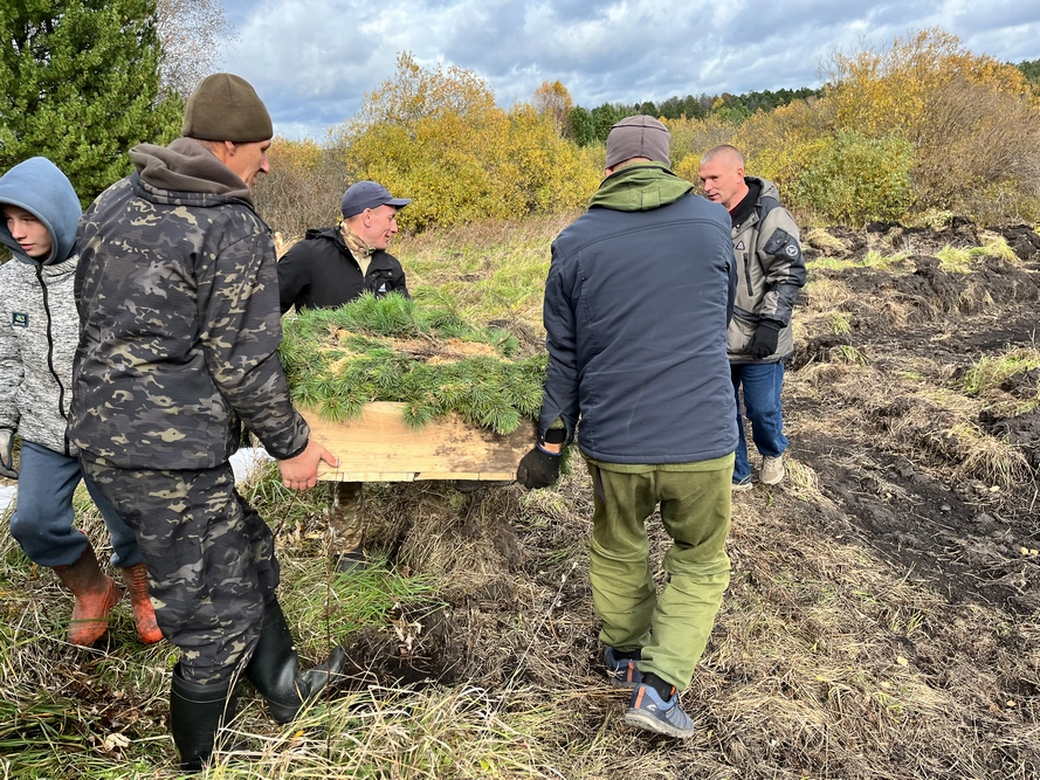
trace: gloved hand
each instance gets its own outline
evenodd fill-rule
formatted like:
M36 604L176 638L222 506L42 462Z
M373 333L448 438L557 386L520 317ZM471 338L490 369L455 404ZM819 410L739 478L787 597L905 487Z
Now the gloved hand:
M530 489L547 487L553 484L558 480L560 468L561 455L549 452L536 444L521 460L517 469L517 480L525 487Z
M783 326L774 320L762 319L759 324L748 346L748 352L752 358L759 360L767 357L776 352L778 343L778 335Z
M13 459L13 454L14 432L10 429L0 428L0 475L12 479L18 479L18 471L14 468Z

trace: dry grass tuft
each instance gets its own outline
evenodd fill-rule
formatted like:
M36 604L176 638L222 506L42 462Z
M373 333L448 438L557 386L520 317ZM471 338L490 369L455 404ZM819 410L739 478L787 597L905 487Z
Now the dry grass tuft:
M805 231L802 238L805 243L825 253L843 253L848 251L848 246L845 241L829 232L824 227L811 227Z
M809 307L815 311L827 311L839 308L854 297L852 290L844 283L833 278L821 277L811 279L806 285L803 292Z
M1018 374L1040 368L1040 349L1033 347L1011 349L1000 354L983 356L972 365L963 377L963 388L966 393L977 396L986 395Z
M822 492L819 477L815 470L807 464L800 461L794 457L786 457L784 462L787 470L787 477L784 484L784 490L798 500L832 510L835 506L832 500Z
M1003 487L1009 487L1024 482L1031 474L1031 468L1028 460L1021 450L991 435L985 433L976 425L968 423L960 423L949 429L947 433L955 442L960 454L960 462L956 470L959 475L975 477Z

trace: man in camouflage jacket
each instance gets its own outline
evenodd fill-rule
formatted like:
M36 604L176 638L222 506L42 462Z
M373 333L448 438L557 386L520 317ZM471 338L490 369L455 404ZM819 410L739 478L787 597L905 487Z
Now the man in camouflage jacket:
M791 321L793 305L805 280L805 266L800 248L798 227L790 213L780 204L777 186L761 178L745 176L743 155L735 148L726 144L709 150L702 159L699 174L707 198L725 206L730 213L738 280L734 309L728 332L728 347L734 391L737 396L739 440L733 476L734 490L748 489L753 483L740 407L741 391L747 416L751 423L753 441L763 457L760 479L763 484L778 484L786 474L782 456L789 444L783 432L781 396L785 359L793 350Z
M272 126L266 109L248 82L227 73L207 77L187 104L182 136L165 148L142 143L129 154L138 171L103 192L82 218L78 239L82 254L75 284L82 323L69 432L90 475L134 529L151 574L157 617L166 637L183 652L171 682L171 729L185 769L198 769L210 755L216 728L234 712L233 678L241 671L267 699L272 716L284 723L342 667L343 655L339 649L320 667L302 673L275 592L279 576L272 535L257 513L237 494L228 458L238 446L241 420L279 461L284 484L297 490L314 486L319 459L335 464L333 456L310 438L308 426L292 406L277 350L281 337L276 260L269 229L254 210L249 188L257 174L267 171Z

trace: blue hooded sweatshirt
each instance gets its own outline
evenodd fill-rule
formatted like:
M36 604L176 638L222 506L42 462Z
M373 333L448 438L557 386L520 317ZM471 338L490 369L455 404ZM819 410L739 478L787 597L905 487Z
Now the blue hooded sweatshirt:
M22 208L36 216L47 228L52 238L52 248L48 257L42 260L45 265L60 263L68 258L73 249L78 222L82 212L78 198L69 180L62 171L45 157L33 157L16 165L0 178L0 204L10 204ZM0 223L0 241L9 248L17 259L32 264L42 262L25 255L6 227L6 220Z
M74 298L74 278L78 258L74 253L77 225L81 212L79 200L68 178L48 159L36 156L15 166L0 178L0 206L11 204L34 214L50 232L52 247L48 257L36 260L23 252L6 227L6 220L0 219L0 242L10 249L16 261L0 265L0 287L4 292L0 304L0 427L19 432L22 438L68 455L72 454L66 436L66 418L71 400L72 364L79 337L79 321Z

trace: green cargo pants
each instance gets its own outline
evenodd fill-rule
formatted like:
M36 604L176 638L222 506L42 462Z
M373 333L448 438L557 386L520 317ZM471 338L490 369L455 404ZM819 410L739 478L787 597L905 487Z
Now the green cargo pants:
M641 649L640 671L656 674L680 690L685 689L704 650L730 576L730 563L724 547L731 519L731 483L734 459L733 455L695 463L652 465L611 464L587 459L595 495L594 525L590 547L590 577L595 609L602 621L601 642L619 650ZM663 560L669 579L659 596L649 572L646 520L660 502L663 524L674 542Z

